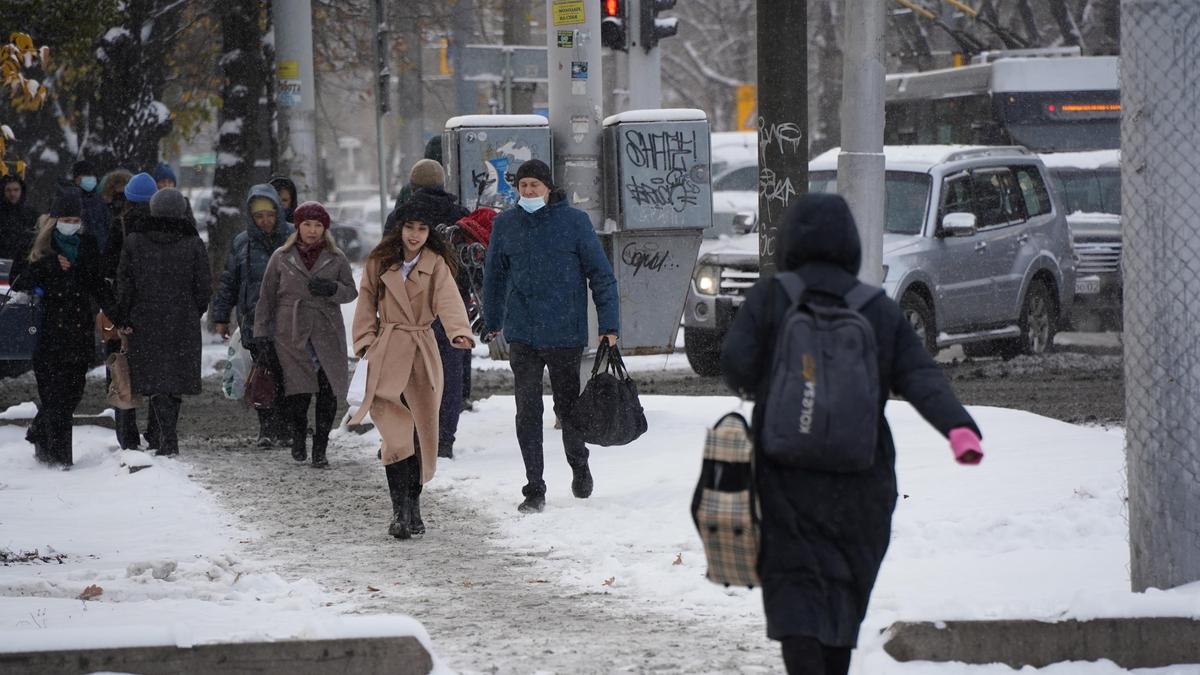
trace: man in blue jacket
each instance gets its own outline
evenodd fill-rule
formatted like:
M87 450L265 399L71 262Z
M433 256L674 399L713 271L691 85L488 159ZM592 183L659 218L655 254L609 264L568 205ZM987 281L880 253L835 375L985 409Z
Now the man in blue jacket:
M615 346L619 329L619 303L616 279L587 214L569 206L562 191L554 191L549 167L538 159L524 162L517 172L518 206L496 217L486 257L483 307L486 330L493 337L502 331L510 345L510 366L514 372L517 434L528 481L522 491L525 498L518 508L521 513L537 513L544 509L546 485L543 479L542 382L544 370L549 369L555 414L565 421L580 392L580 361L588 340L587 292L589 284L597 310L600 337ZM563 439L567 459L573 471L572 492L576 498L589 498L594 484L588 465L589 452L578 432L564 424Z

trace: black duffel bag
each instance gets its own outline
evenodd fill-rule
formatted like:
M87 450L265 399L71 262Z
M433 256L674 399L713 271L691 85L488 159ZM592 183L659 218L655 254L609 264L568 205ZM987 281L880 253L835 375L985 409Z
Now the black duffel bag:
M642 435L648 427L645 415L639 399L636 385L626 370L618 348L602 341L597 351L591 377L569 414L566 423L581 434L585 443L602 446L616 446L630 443Z

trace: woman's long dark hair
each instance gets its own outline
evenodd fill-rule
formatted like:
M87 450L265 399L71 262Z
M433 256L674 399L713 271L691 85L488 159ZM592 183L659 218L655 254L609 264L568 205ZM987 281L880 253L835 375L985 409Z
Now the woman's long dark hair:
M405 250L403 240L403 222L397 222L393 230L382 239L369 255L368 262L378 262L378 272L381 276L387 270L402 263L405 258ZM448 265L452 278L456 278L458 273L459 265L457 257L446 239L435 227L430 225L425 221L408 221L419 222L428 226L429 234L423 250L427 249L441 257Z

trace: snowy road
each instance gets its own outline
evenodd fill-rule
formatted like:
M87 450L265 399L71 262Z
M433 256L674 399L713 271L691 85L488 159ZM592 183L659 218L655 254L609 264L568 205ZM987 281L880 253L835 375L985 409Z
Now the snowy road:
M337 452L332 471L298 469L283 449L231 451L227 440L187 440L181 454L197 469L193 477L219 494L222 502L261 535L247 545L247 555L277 561L275 571L287 579L307 577L355 605L360 613L401 612L414 616L429 630L439 655L461 673L610 673L625 672L700 673L776 673L781 665L776 647L766 639L760 617L732 618L727 611L698 609L683 616L661 610L653 598L634 600L620 595L567 589L544 578L534 564L550 550L519 551L494 544L500 526L453 491L446 480L435 480L423 499L423 513L431 532L420 541L398 542L384 532L390 513L382 470L370 451L351 458Z

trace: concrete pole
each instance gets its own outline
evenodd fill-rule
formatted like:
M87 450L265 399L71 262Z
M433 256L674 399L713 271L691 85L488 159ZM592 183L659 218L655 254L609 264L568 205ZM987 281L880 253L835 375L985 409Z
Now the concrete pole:
M884 195L885 161L883 151L885 80L885 42L886 6L877 0L846 0L843 24L845 35L841 121L842 131L842 147L838 159L838 192L846 198L857 223L863 249L862 265L859 276L863 282L875 285L882 284L882 249L884 222Z
M322 194L318 166L315 106L316 94L313 61L311 0L276 0L272 10L275 29L276 95L281 136L287 142L281 153L281 163L298 188L297 201Z
M554 177L557 186L564 189L571 204L589 214L594 227L601 228L603 223L602 194L602 173L600 164L601 128L603 117L603 81L600 32L601 26L601 0L547 0L547 39L550 124L554 146Z
M774 273L778 242L778 225L790 203L797 195L807 191L808 174L807 45L807 3L793 0L757 0L757 71L759 155L759 250L761 271L764 275Z
M647 50L641 41L641 20L642 16L640 5L641 1L650 2L654 0L628 0L627 5L628 16L626 22L629 38L629 45L626 63L627 68L628 110L661 109L661 49L656 46Z
M504 44L509 45L523 46L531 44L530 29L530 0L504 0L503 9L504 14L503 37ZM536 85L525 83L514 83L511 96L511 105L506 112L514 114L531 114L533 110L533 101Z
M476 84L467 80L462 76L463 70L462 64L466 45L472 42L475 15L474 0L454 0L452 27L452 34L449 44L449 56L453 69L456 115L474 114L478 112L478 90Z

